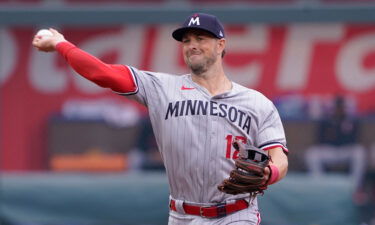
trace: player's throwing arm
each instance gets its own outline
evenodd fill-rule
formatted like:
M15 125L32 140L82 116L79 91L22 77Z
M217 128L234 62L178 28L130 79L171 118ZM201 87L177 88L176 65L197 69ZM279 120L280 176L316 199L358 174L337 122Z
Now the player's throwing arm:
M121 65L116 65L106 64L97 58L78 48L74 45L66 40L63 35L54 29L50 28L51 29L42 29L35 35L32 42L33 46L39 50L39 51L48 52L58 51L78 74L104 88L109 88L118 93L133 93L137 88L134 78L128 68L128 67Z

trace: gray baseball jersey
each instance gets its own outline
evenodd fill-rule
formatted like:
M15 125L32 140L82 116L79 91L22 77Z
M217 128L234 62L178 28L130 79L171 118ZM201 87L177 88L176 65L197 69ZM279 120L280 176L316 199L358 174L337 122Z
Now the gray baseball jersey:
M213 96L204 88L192 81L191 75L184 75L180 76L161 73L142 71L129 66L138 88L134 93L124 94L148 107L150 117L159 150L163 159L170 186L170 194L172 198L192 203L219 203L248 196L250 195L231 195L220 192L217 187L223 180L229 176L230 171L234 169L234 159L238 154L232 146L232 143L236 138L244 142L248 141L255 146L265 149L279 145L287 151L285 147L286 142L283 127L277 111L272 102L259 92L232 82L232 89L228 92Z

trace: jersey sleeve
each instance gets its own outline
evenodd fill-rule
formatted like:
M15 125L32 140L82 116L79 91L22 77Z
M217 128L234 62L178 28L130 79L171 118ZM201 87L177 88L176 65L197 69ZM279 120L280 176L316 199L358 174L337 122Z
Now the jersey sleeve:
M277 147L281 147L284 151L284 152L288 153L288 150L286 146L286 141L285 134L282 122L278 112L274 105L271 101L267 99L267 103L263 109L261 113L265 115L263 120L261 120L259 126L258 139L257 141L258 147L264 150L268 150Z
M138 102L148 107L150 104L155 103L161 100L165 89L168 85L168 80L174 75L170 75L161 73L145 71L129 66L127 66L132 75L132 76L135 81L136 88L134 92L128 92L124 93L116 92L119 94L125 96Z

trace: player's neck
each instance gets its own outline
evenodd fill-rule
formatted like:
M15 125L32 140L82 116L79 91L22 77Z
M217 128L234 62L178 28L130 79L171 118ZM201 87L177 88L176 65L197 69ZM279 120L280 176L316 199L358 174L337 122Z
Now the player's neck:
M227 78L221 65L216 67L213 67L209 70L202 74L198 75L192 74L192 80L201 86L202 86L207 89L212 96L214 96L228 91L232 89L232 85L231 81Z

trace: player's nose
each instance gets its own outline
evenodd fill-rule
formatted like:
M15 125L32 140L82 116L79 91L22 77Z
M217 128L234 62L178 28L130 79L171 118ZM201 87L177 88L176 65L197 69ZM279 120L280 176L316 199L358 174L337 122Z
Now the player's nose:
M195 40L193 39L189 41L188 46L189 49L197 49L198 45L198 42Z

